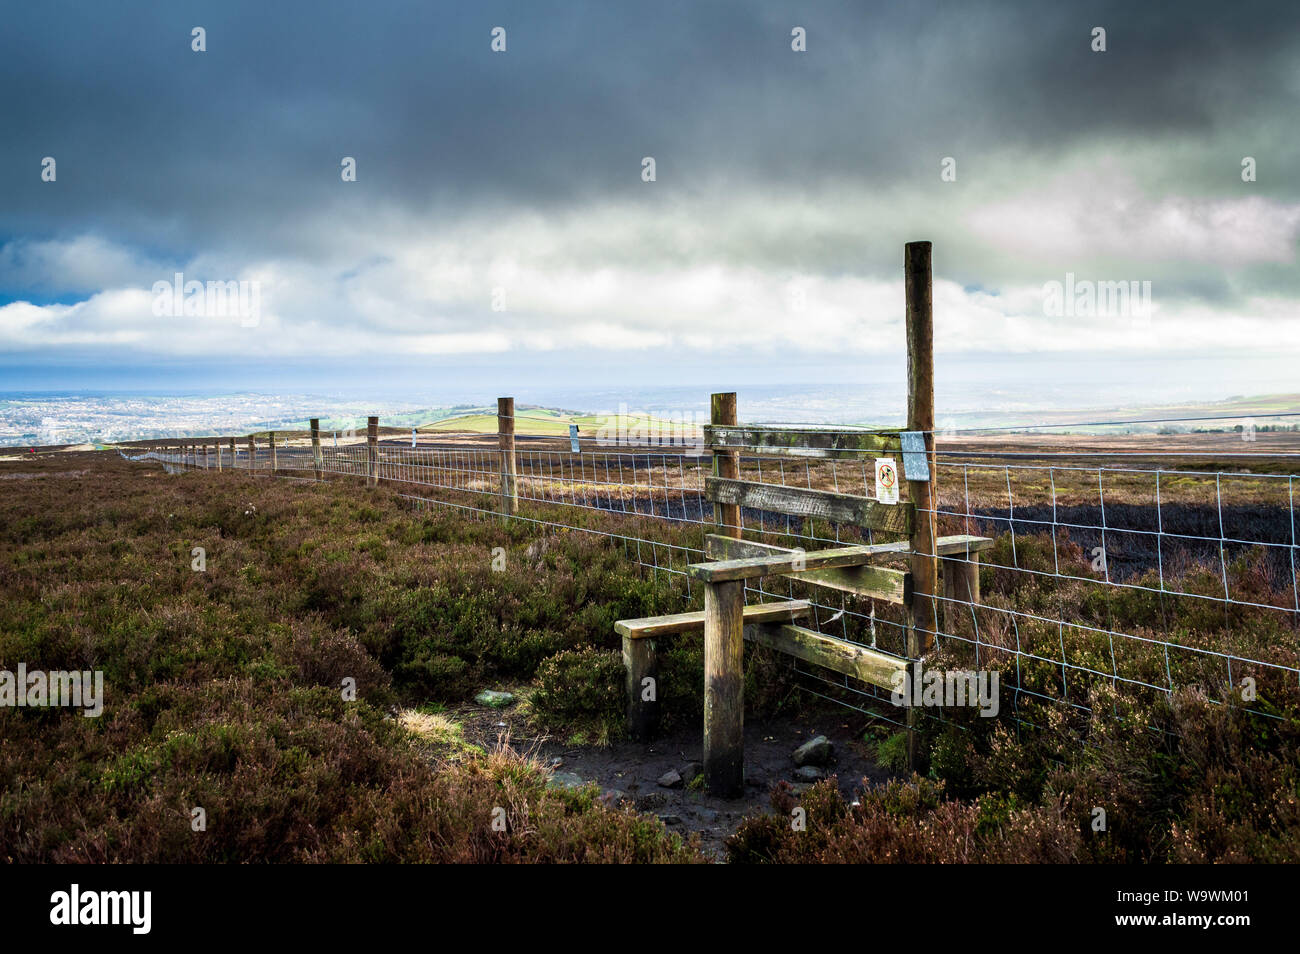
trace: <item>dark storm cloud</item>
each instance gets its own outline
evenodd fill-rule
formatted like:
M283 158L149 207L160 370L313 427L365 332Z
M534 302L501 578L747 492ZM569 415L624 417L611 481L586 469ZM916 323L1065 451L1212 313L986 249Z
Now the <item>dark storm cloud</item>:
M1275 138L1271 174L1258 191L1276 198L1300 196L1298 135L1268 119L1296 115L1297 7L1295 3L818 3L258 3L42 3L10 7L0 39L2 110L0 237L37 239L92 230L129 243L156 260L183 259L206 246L237 244L246 254L333 254L338 242L301 225L335 213L340 227L390 206L435 217L480 216L527 206L549 211L612 197L637 202L641 156L656 156L660 184L683 192L768 188L788 193L843 179L885 187L934 182L938 156L959 155L965 175L976 176L994 152L1023 149L1026 161L1042 161L1094 140L1194 136L1220 145L1230 166L1253 146L1239 131L1267 127ZM357 157L360 181L344 189L337 174L342 156ZM58 159L59 187L53 191L38 179L40 158ZM790 55L790 27L808 29L808 54ZM508 53L492 54L488 32L496 25L508 29ZM1099 24L1108 30L1106 54L1089 51L1090 30ZM208 52L190 51L191 27L206 27ZM1204 165L1162 175L1205 175Z

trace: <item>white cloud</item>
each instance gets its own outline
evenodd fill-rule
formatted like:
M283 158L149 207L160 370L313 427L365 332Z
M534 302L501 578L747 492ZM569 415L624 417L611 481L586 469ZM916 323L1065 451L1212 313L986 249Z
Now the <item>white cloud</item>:
M1042 282L1062 278L1067 267L1092 280L1143 279L1154 270L1232 278L1243 265L1291 261L1300 227L1300 207L1253 196L1207 199L1145 194L1132 180L1110 172L1062 175L1045 188L1019 192L1014 184L952 190L935 186L907 194L880 194L843 182L832 193L729 195L645 204L608 204L547 218L531 210L435 223L389 211L365 225L329 233L324 216L301 227L338 235L327 254L246 262L234 253L210 249L180 267L187 279L261 282L261 317L255 328L233 319L153 316L151 283L172 280L174 269L91 235L63 242L13 243L0 249L0 287L52 287L94 280L102 289L73 305L10 304L0 309L0 352L104 346L177 356L446 355L568 349L597 353L674 349L695 353L740 349L773 355L893 354L902 347L903 297L901 231L935 223L936 346L940 351L1203 350L1251 346L1300 351L1300 301L1256 288L1234 306L1163 300L1157 280L1152 320L1050 318L1044 314ZM952 275L982 273L979 286L964 285ZM492 310L496 291L503 290L506 311Z
M1063 173L1046 186L1025 191L969 209L964 219L974 234L1002 249L1037 261L1052 260L1096 261L1100 259L1128 259L1136 270L1153 263L1238 267L1252 264L1293 262L1300 233L1300 203L1279 202L1256 195L1211 198L1176 195L1150 196L1143 193L1134 178L1105 164L1092 170Z

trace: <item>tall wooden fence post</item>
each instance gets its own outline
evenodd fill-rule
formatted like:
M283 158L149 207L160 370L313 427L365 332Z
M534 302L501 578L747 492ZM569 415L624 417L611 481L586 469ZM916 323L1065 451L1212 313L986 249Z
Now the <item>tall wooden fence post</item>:
M378 416L370 416L368 420L367 434L368 452L368 482L370 486L377 486L378 482Z
M934 633L939 631L937 608L938 564L936 540L937 462L934 451L934 371L933 356L932 247L930 242L912 242L905 245L906 327L908 366L908 430L923 433L930 481L908 481L909 497L914 506L913 532L910 539L912 590L908 614L907 653L911 659L918 660L934 648ZM917 711L909 705L907 715L909 746L909 766L915 768Z
M251 434L247 436L248 460L248 468L250 477L254 475L256 464L256 451L255 436Z
M277 461L276 438L274 431L268 431L270 475L274 476L277 469Z
M215 443L216 463L216 468L219 473L223 471L223 449L221 441L219 440Z
M313 464L315 480L320 481L322 478L323 463L320 442L320 423L318 418L312 418L310 422L311 443L313 459Z
M743 618L745 585L743 581L705 584L704 681L704 771L706 787L711 794L725 798L741 797L744 788L743 709ZM734 426L738 423L736 392L711 394L711 424ZM723 535L741 538L741 516L739 504L715 504L715 518ZM739 451L713 449L713 475L734 480L739 477Z
M733 426L737 425L737 397L735 391L711 394L711 424ZM738 539L742 537L740 507L736 504L715 504L715 520L721 528L721 533ZM714 477L739 479L739 452L734 450L722 450L715 447L712 452L713 472Z
M517 495L517 463L515 449L515 407L513 397L499 397L498 402L498 431L501 477L501 512L505 517L517 513L518 502Z
M203 444L203 468L205 471L209 469L209 443L205 441Z

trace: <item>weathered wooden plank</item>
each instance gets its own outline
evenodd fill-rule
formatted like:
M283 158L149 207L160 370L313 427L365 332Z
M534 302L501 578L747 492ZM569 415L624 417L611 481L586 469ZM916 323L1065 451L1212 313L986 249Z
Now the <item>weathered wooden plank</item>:
M826 491L713 477L707 477L705 483L705 497L714 502L796 516L817 517L883 531L904 534L911 533L914 519L913 508L910 503L886 505L870 498Z
M795 550L759 542L732 538L716 534L706 534L704 552L708 560L733 560L770 555L793 554Z
M705 589L704 662L704 736L703 753L705 784L711 795L723 798L736 798L744 793L743 755L743 620L744 582L738 581L708 584Z
M992 538L969 535L953 535L938 538L937 545L937 552L939 556L953 556L968 553L977 553L990 548L995 542Z
M780 574L788 578L800 580L859 596L874 598L901 605L906 596L906 573L895 569L866 565L849 567L805 570ZM712 559L725 561L770 557L794 557L799 551L769 545L735 540L711 534L706 536L705 553ZM872 545L865 554L869 559L872 555L869 551L885 545Z
M906 571L878 566L865 565L839 569L815 570L791 574L791 578L862 597L870 598L897 605L904 605L909 590L908 575Z
M758 456L775 456L829 459L862 459L865 454L901 453L900 431L841 431L817 429L773 428L758 428L750 426L724 426L712 424L704 427L706 445L717 450L728 449L749 452Z
M650 638L699 629L704 625L705 615L702 611L617 621L615 631L623 637L634 639ZM776 602L757 604L743 607L744 623L788 622L809 617L812 604L803 600L785 600Z
M737 540L714 534L705 534L705 556L712 560L725 560L796 552L791 549L749 540ZM954 535L938 538L938 555L943 556L957 556L978 553L990 548L994 542L992 538L969 535ZM872 545L877 559L905 556L910 553L910 543L902 541Z
M715 583L733 580L745 580L825 569L863 565L872 558L874 548L868 544L807 552L795 551L781 554L687 565L687 572L693 577L709 583Z
M764 624L744 627L745 638L779 652L883 688L892 689L895 673L906 670L908 660L819 633L800 626L789 624Z

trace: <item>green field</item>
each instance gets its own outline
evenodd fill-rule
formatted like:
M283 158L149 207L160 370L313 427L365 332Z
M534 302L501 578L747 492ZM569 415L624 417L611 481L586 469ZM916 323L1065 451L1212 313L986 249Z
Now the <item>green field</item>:
M532 408L516 411L516 434L526 436L568 437L570 424L578 425L580 438L596 437L597 431L603 428L610 432L627 434L650 430L664 432L682 426L675 422L647 415L627 414L594 415L590 414L578 415L549 409ZM459 433L494 434L499 429L495 410L485 409L442 419L417 427L419 433Z

